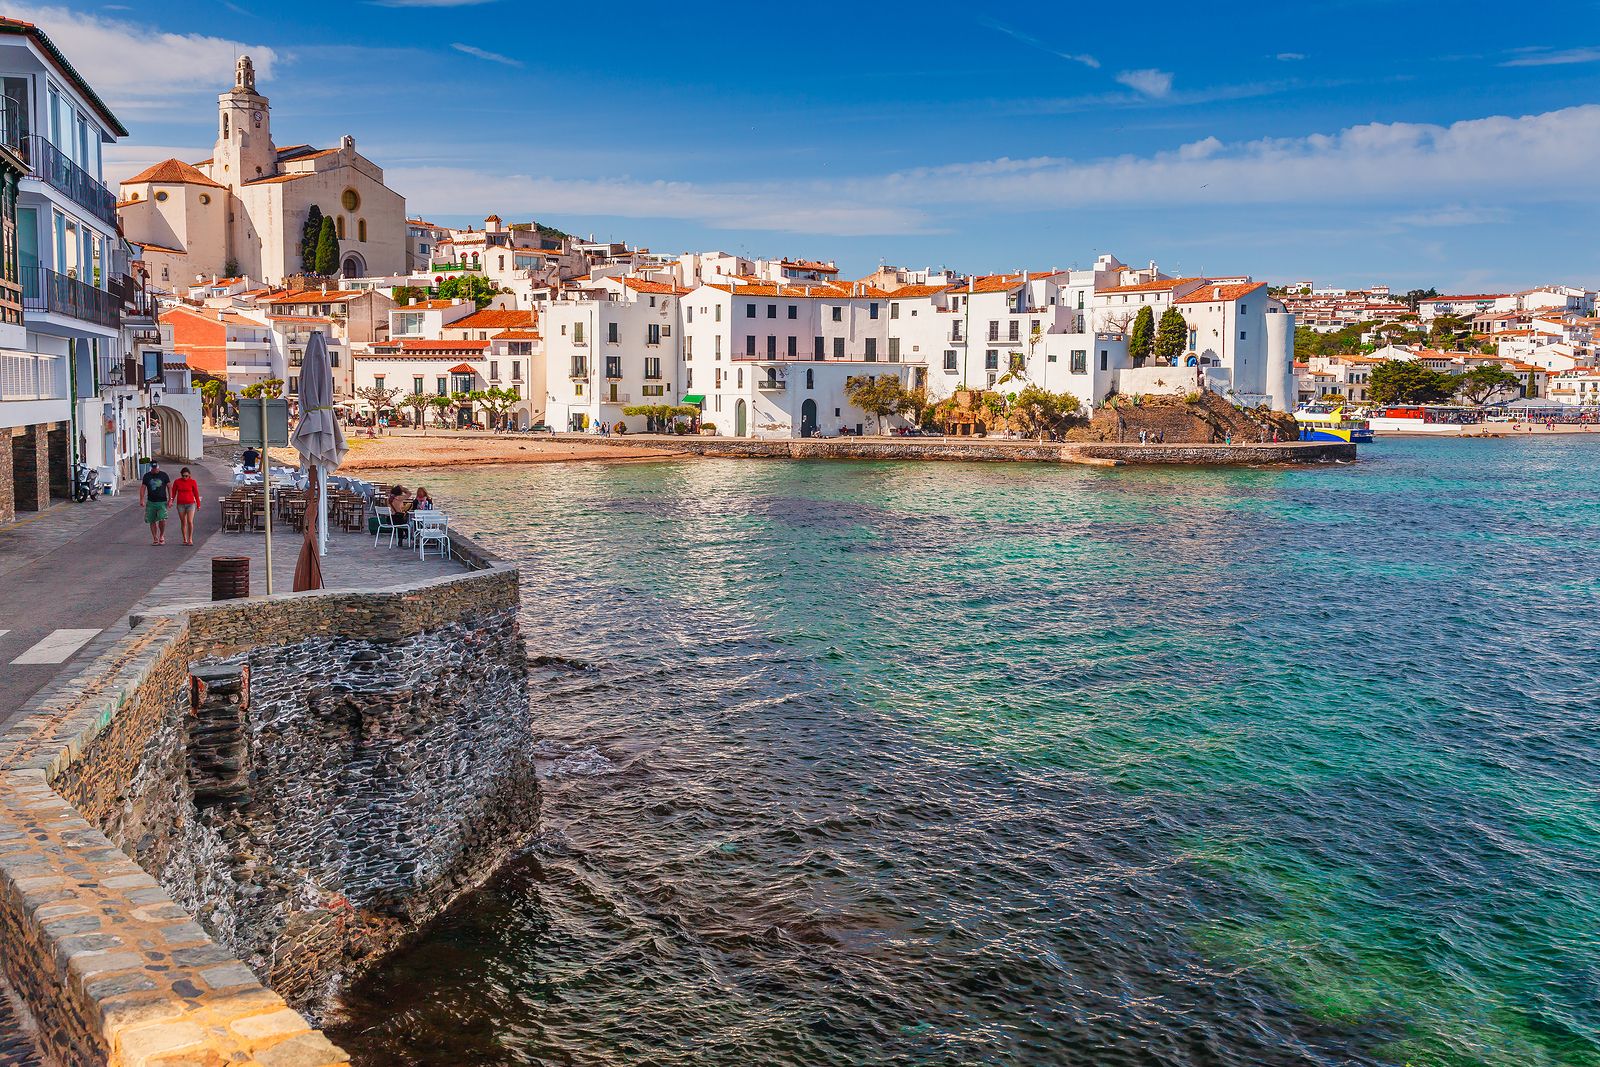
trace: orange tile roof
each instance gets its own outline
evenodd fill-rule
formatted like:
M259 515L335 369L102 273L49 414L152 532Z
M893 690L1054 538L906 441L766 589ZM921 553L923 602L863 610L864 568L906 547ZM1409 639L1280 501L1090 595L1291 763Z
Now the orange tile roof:
M392 310L399 311L416 311L439 310L459 306L455 299L434 299L432 300L418 301L412 304L398 305Z
M365 295L363 291L330 290L325 292L320 290L284 290L272 293L264 298L271 303L297 304L310 303L337 303Z
M887 294L893 299L926 297L939 294L949 290L949 286L941 285L905 285L891 291Z
M415 339L409 338L372 345L374 352L398 348L402 352L426 351L443 352L482 352L489 347L490 341L468 340Z
M485 309L474 312L463 318L447 324L447 329L500 329L535 325L537 321L536 311L527 310Z
M468 374L475 374L477 370L468 364L462 363L455 366L449 369L449 373Z
M680 287L672 284L652 281L631 277L621 279L626 287L639 293L671 295L684 295L692 291L685 287Z
M157 163L135 175L118 183L124 185L150 183L177 184L192 184L217 188L225 188L202 173L193 166L174 157Z
M1205 284L1191 292L1176 299L1175 303L1232 302L1265 287L1265 282L1248 282L1233 284Z
M1471 294L1467 295L1428 297L1420 299L1419 303L1434 303L1501 299L1511 294Z
M785 259L780 261L780 266L797 268L818 273L836 274L840 271L837 267L817 261L798 260L792 261Z
M541 334L533 330L521 330L511 329L492 335L491 340L541 340Z
M131 242L146 251L151 251L163 253L182 255L186 253L184 249L165 246L149 242Z
M1101 293L1116 293L1153 292L1173 289L1183 284L1203 282L1205 279L1197 277L1185 277L1187 278L1164 279L1130 285L1113 287L1097 290Z
M738 297L773 297L791 299L887 299L891 294L859 282L853 283L826 281L790 281L781 284L765 283L710 284L710 288L718 289Z

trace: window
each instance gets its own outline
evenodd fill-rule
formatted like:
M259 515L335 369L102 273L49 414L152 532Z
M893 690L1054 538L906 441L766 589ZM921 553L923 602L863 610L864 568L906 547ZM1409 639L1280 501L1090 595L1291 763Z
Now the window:
M360 207L361 199L357 191L352 188L346 188L341 197L341 202L347 212L355 212Z
M1100 370L1103 372L1108 369L1108 356L1109 354L1107 350L1101 350L1100 355Z
M897 303L891 303L890 308L890 320L898 319L900 316L900 305Z
M647 379L659 379L662 377L661 370L661 362L660 357L655 357L646 357L644 361L644 377Z
M787 315L788 319L793 320L797 319L797 312L798 310L797 305L790 304L787 309Z
M685 371L685 389L693 389L693 371L691 367Z
M999 322L996 320L991 320L988 325L988 340L992 342L999 340Z
M618 379L623 376L622 369L622 360L620 356L607 356L605 359L605 376L609 379Z
M752 318L756 317L756 305L752 303L748 303L746 306L746 318Z
M647 336L646 341L647 345L655 346L659 346L661 342L662 332L662 326L658 323L649 323L647 326Z
M607 323L607 344L618 344L620 339L619 336L619 324L615 321Z
M888 357L890 362L899 362L901 353L901 340L897 337L888 338Z
M743 368L741 367L737 369L736 380L736 387L742 389L743 385Z
M790 335L787 339L787 357L793 359L797 357L797 337Z
M814 372L811 368L807 368L805 375L805 387L808 391L814 389Z
M746 340L746 344L745 355L753 357L756 353L756 337L753 335L747 335Z
M684 337L684 354L686 359L693 359L693 335Z
M357 238L358 242L367 242L367 221L363 218L357 220ZM504 269L504 257L500 258L500 267Z
M209 194L205 193L201 193L198 198L200 203L203 205L209 205L211 198Z
M1047 363L1053 363L1057 362L1057 354L1052 352L1047 354Z
M298 376L290 376L288 379L288 391L289 395L298 395L298 388L299 380Z
M767 308L767 317L774 320L777 316L777 306L774 304L769 304Z
M448 386L448 380L446 376L438 376L436 379L436 395L447 395L449 391Z
M574 396L581 397L585 395L584 386L584 382L576 382L573 387L574 391Z
M722 305L718 304L715 307L714 321L718 322L722 322Z
M1247 305L1241 303L1239 307L1239 314L1242 316L1247 314Z
M665 385L653 385L647 384L642 387L642 395L652 397L660 397L665 395Z
M585 343L584 334L584 323L580 322L575 322L573 330L573 338L574 344L581 345Z
M511 377L513 381L520 381L522 377L522 364L520 360L513 360L511 366Z
M714 337L714 360L720 361L722 355L723 341L722 335L719 334Z
M991 349L986 351L985 358L985 370L997 370L999 365L998 351Z
M1008 340L1015 342L1019 340L1020 321L1014 319L1009 322Z
M1069 371L1073 374L1083 374L1087 373L1087 350L1071 350Z
M159 202L165 202L168 198L168 193L165 191L159 190L154 193L154 199Z
M814 340L814 351L813 356L814 360L820 361L825 359L825 339L821 336L816 336Z
M879 316L879 305L876 301L869 304L869 318L876 320Z
M844 339L841 337L835 337L833 345L833 357L836 359L844 359Z
M768 358L775 358L777 350L776 345L776 337L772 335L768 335L766 339L766 354Z
M843 306L834 306L832 309L832 321L837 322L842 322L842 316Z
M870 362L877 361L877 338L866 338L864 342L865 344L865 360Z
M489 363L489 376L490 380L499 381L499 365L497 360L491 360Z
M957 352L954 350L946 350L944 354L944 370L948 373L955 373L957 370Z
M1240 340L1243 341L1247 339L1247 331L1240 331Z
M337 237L341 240L346 239L346 229L344 217L341 215L336 218L336 227Z

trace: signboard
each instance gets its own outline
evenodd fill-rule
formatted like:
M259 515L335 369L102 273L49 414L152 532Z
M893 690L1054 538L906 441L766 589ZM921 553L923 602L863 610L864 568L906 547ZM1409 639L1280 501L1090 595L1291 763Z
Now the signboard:
M262 401L258 398L242 398L239 402L240 445L262 447ZM289 428L288 401L284 397L266 400L266 410L269 435L268 445L281 447L289 444Z

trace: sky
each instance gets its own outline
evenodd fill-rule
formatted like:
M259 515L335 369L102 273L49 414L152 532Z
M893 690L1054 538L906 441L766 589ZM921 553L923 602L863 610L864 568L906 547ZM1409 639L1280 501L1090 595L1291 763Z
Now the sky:
M1600 286L1600 3L1401 3L1337 0L1304 3L1015 5L529 4L519 0L187 0L126 4L2 2L0 11L41 25L115 109L133 135L106 153L112 181L169 155L196 161L212 154L216 95L231 87L236 56L253 56L279 144L333 145L347 132L407 201L408 213L459 226L493 213L665 251L707 250L836 260L850 277L888 263L977 273L1086 266L1103 252L1179 274L1252 275L1258 279L1478 292L1553 282Z

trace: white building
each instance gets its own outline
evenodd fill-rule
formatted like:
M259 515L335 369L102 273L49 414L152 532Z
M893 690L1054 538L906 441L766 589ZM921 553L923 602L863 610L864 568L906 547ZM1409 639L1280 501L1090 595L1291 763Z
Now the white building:
M630 277L622 279L608 278L567 291L545 306L542 328L545 345L545 398L548 423L557 430L584 430L599 421L611 426L621 422L634 432L646 429L647 419L623 414L629 406L682 404L689 389L684 354L686 316L682 303L691 291L673 283Z

